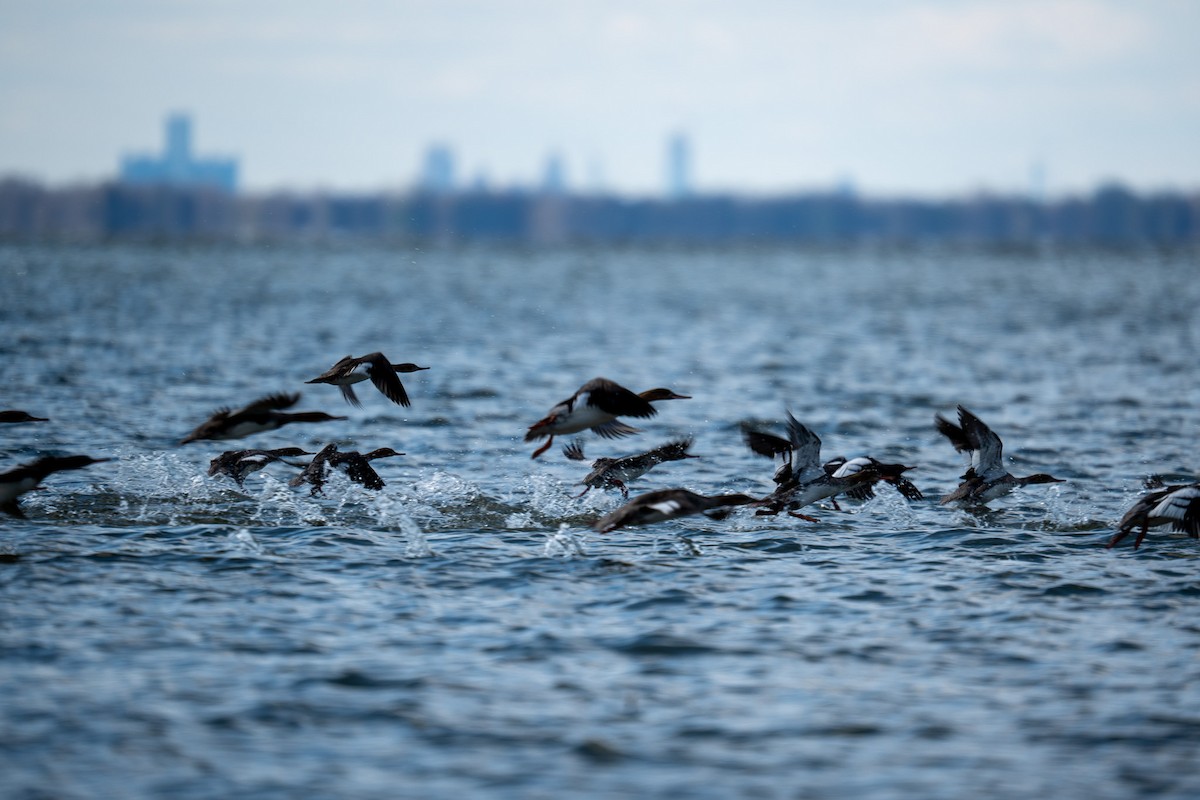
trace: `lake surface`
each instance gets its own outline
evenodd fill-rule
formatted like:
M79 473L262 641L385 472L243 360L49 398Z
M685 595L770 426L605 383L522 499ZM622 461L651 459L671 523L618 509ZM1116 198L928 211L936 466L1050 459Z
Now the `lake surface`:
M22 501L29 520L0 519L0 793L9 798L759 797L763 798L1196 797L1200 792L1200 542L1156 528L1139 550L1103 546L1149 473L1194 480L1200 424L1200 291L1196 254L835 250L436 250L336 247L112 247L0 247L0 402L53 420L0 428L3 469L50 452L113 458L84 470L54 475ZM630 455L686 434L701 459L661 465L630 488L767 494L774 465L744 447L743 425L781 433L787 408L822 436L825 453L903 461L928 499L909 503L885 487L870 502L808 507L819 523L738 511L722 522L696 517L600 536L587 526L622 500L616 491L577 495L586 467L562 457L566 436L535 462L524 429L598 374L638 390L665 385L694 399L661 403L639 436L613 441L581 435L588 457ZM296 468L275 464L238 486L206 475L209 459L228 448L300 446L312 451L331 441L362 450L391 445L407 455L375 463L388 486L378 494L334 476L321 498L287 485ZM965 465L932 424L963 403L999 432L1013 473L1050 472L1068 482L1023 489L979 512L938 505ZM238 442L176 443L212 411L280 391L303 391L298 408L348 416L343 422L292 426ZM403 377L413 406L401 409L364 383L355 409L333 387L303 385L343 355L377 351L432 368Z

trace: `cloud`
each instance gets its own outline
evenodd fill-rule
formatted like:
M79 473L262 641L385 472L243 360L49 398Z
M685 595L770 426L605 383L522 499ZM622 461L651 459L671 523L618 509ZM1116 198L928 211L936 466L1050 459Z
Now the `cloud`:
M1016 0L1012 2L930 3L909 6L882 16L869 26L871 44L892 55L892 64L926 71L961 69L988 70L1042 68L1081 69L1133 55L1150 43L1151 26L1133 4L1127 6L1083 0L1047 0L1043 2Z
M1200 5L1178 0L859 0L850 5L801 0L595 0L498 3L479 0L209 1L47 0L36 4L10 4L0 36L0 116L0 168L105 172L121 147L155 139L160 116L173 107L190 109L214 146L243 153L248 181L356 181L414 163L432 138L454 140L467 162L486 161L494 174L528 172L549 145L560 147L567 159L602 157L613 185L658 184L663 136L680 127L693 135L698 175L728 184L776 185L844 169L897 185L958 181L965 163L989 165L1058 147L1074 153L1079 137L1112 138L1116 120L1136 116L1145 122L1120 144L1159 158L1161 172L1177 171L1191 160L1168 130L1196 130L1200 113L1200 50L1191 41L1200 25ZM919 148L957 159L953 169L915 168L910 153ZM85 119L89 135L70 148L37 131L77 131ZM311 154L335 152L341 161L327 165ZM1104 163L1092 169L1119 174L1120 164Z

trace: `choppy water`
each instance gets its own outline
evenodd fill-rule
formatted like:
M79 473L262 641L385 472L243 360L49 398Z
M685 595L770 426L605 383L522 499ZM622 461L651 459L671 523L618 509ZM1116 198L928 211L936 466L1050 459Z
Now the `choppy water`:
M621 796L884 798L1196 796L1200 789L1200 621L1200 543L1158 528L1139 551L1103 546L1149 472L1188 478L1196 468L1200 286L1195 255L743 250L548 251L172 248L0 248L0 405L51 417L53 422L0 429L4 468L44 452L114 457L114 461L54 477L23 501L29 521L0 520L0 789L5 797L506 797ZM695 399L662 404L639 438L584 441L589 456L631 454L688 433L702 459L659 466L634 491L681 485L703 492L768 492L773 466L742 445L743 422L781 432L785 406L821 434L827 456L869 454L920 465L913 478L931 499L953 487L964 465L931 424L963 402L1000 432L1016 473L1048 471L1070 482L1018 492L982 514L902 499L885 489L866 504L813 509L820 523L736 513L722 523L699 517L601 536L586 527L621 498L596 491L572 500L584 471L555 448L534 463L524 428L595 374L641 389L664 384ZM376 464L389 486L377 494L334 479L323 499L286 486L293 470L279 464L248 478L245 491L205 474L210 457L239 443L174 444L216 407L303 389L301 407L349 415L348 422L282 428L246 446L394 446L408 455ZM361 410L344 405L335 388L303 385L340 356L377 350L433 368L404 378L414 405L405 411L364 384Z

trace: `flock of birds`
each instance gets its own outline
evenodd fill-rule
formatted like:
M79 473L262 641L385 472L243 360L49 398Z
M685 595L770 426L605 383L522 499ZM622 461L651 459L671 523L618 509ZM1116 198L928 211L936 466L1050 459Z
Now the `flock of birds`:
M593 459L580 496L593 488L619 490L627 502L594 522L593 530L604 532L701 513L719 520L740 506L754 506L758 515L786 514L816 523L817 519L799 510L824 499L836 506L838 495L867 500L878 483L887 483L909 500L922 500L922 492L903 475L913 467L881 462L869 456L821 461L819 436L787 412L787 437L756 430L744 431L746 443L755 454L782 461L773 478L776 488L764 498L739 493L705 496L680 487L653 491L630 499L627 485L661 463L690 458L691 439L680 439L631 457ZM547 440L531 454L536 459L552 446L555 436L591 431L604 438L618 438L641 432L620 418L646 418L656 415L655 402L690 398L663 387L636 393L606 378L593 378L528 428L525 441ZM310 484L312 495L320 494L331 471L342 470L350 480L377 491L386 484L371 465L372 460L404 455L386 447L367 452L343 451L330 442L315 454L298 447L225 451L210 461L209 476L226 475L241 487L249 475L277 461L301 468L290 485ZM936 414L935 427L971 462L958 487L939 502L981 506L1026 485L1063 482L1045 473L1016 477L1003 467L1003 445L999 436L972 412L959 405L957 424ZM1200 539L1200 484L1151 485L1119 521L1110 548L1136 530L1135 549L1139 548L1150 527L1165 526ZM301 395L282 393L266 396L238 410L219 409L181 440L181 444L204 440L233 440L292 424L348 419L321 412L289 412ZM359 357L346 356L308 383L337 385L348 404L360 406L353 386L368 380L391 402L407 407L411 401L398 375L428 369L412 363L393 363L379 351ZM14 517L25 518L18 501L23 493L43 488L40 483L56 472L84 468L110 459L77 455L43 457L0 474L0 510ZM0 423L48 422L21 410L0 411ZM586 461L580 441L563 447L564 456L573 461ZM313 456L307 463L287 461L302 456Z

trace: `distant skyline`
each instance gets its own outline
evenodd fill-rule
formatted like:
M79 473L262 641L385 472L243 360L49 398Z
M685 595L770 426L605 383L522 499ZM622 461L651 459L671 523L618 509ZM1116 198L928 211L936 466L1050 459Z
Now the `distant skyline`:
M0 176L17 175L58 184L115 179L123 155L160 149L164 120L175 111L192 116L196 151L235 157L243 190L396 190L418 184L431 146L451 148L460 184L537 187L551 158L571 190L595 188L630 194L664 194L668 140L686 135L690 190L774 193L845 186L873 195L958 195L979 191L1060 194L1085 191L1113 179L1140 191L1200 188L1200 4L1185 0L910 0L870 0L838 5L798 0L748 0L744 3L668 0L495 3L477 0L298 2L82 0L0 1Z

